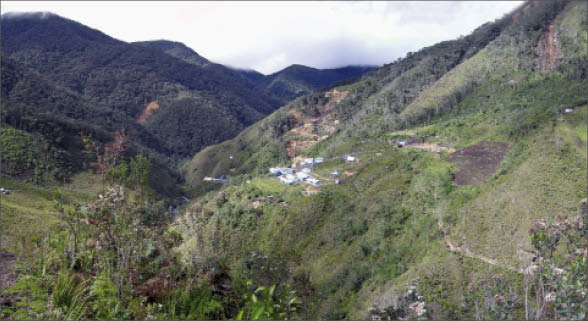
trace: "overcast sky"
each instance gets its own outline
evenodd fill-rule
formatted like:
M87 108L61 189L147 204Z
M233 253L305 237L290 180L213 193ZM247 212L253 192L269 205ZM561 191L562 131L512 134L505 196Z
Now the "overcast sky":
M79 1L3 1L1 7L1 13L13 11L49 11L99 30L113 37L128 42L161 39L181 41L209 60L238 68L251 69L267 74L280 70L292 64L301 64L318 68L330 68L353 64L378 65L391 62L411 51L416 51L423 47L468 34L481 24L501 17L523 3L512 1L472 1L362 2L265 2L197 2Z

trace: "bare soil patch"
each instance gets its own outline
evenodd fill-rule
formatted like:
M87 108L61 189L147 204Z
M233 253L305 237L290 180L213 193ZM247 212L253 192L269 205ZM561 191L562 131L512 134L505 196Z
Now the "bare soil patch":
M159 109L159 104L155 101L151 101L147 106L143 108L139 114L136 119L137 123L144 124L147 120L147 119L155 110Z
M296 125L287 133L294 137L284 142L287 153L290 158L294 158L301 152L307 149L317 143L329 137L336 129L339 124L339 120L335 119L334 111L337 104L338 104L350 93L347 91L338 92L335 88L333 91L324 93L326 97L330 100L325 104L315 106L309 109L315 110L311 113L300 112L309 106L304 106L299 110L290 110L289 114L294 117Z
M542 36L537 48L539 57L538 58L538 64L542 70L554 70L556 67L556 60L561 58L562 54L558 40L558 36L557 31L553 22L549 25L547 30Z
M18 297L11 295L7 295L3 294L4 290L9 288L16 283L17 279L17 274L15 270L14 263L16 259L15 255L0 249L0 308L3 306L12 306L16 301L20 301Z
M487 178L496 172L508 148L508 144L503 142L482 141L457 151L448 156L445 160L456 164L459 170L454 176L454 182L458 185L479 185Z
M310 186L301 192L303 196L309 196L314 195L320 192L320 187L312 186Z
M351 176L355 174L356 174L356 172L351 170L346 170L344 173L345 176Z

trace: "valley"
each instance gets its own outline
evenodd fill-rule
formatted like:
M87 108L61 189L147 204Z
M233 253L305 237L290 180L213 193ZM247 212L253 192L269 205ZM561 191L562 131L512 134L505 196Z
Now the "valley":
M0 194L1 259L0 316L4 319L193 319L510 320L582 320L588 316L588 202L587 79L588 4L580 1L529 1L505 16L476 28L471 34L429 46L383 66L318 69L296 64L267 76L252 70L240 70L213 63L182 43L164 40L126 43L56 15L45 20L2 17L2 172L0 186L11 194Z

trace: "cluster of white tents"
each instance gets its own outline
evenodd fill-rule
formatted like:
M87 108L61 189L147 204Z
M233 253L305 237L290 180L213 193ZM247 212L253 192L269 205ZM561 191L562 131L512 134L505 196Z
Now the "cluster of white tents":
M296 182L304 182L310 185L316 186L320 186L322 184L320 180L317 179L311 175L311 167L315 166L325 161L323 157L319 157L317 158L307 158L302 161L300 165L302 169L298 171L294 170L297 166L296 164L293 164L292 168L282 167L275 167L269 169L270 174L274 175L279 176L280 181L285 184L290 185Z
M295 174L288 174L279 176L280 181L285 184L290 185L296 182L304 182L310 185L316 186L320 186L322 184L321 181L304 172L298 172Z
M319 164L324 162L324 158L322 157L319 157L315 158L307 158L303 160L300 164L300 166L304 167L305 166L316 166Z

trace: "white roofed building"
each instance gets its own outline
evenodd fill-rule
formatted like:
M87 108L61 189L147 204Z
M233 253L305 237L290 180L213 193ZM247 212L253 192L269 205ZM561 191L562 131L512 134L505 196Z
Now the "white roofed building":
M290 185L297 181L299 179L295 176L297 175L289 174L284 175L280 176L280 181L285 184Z

